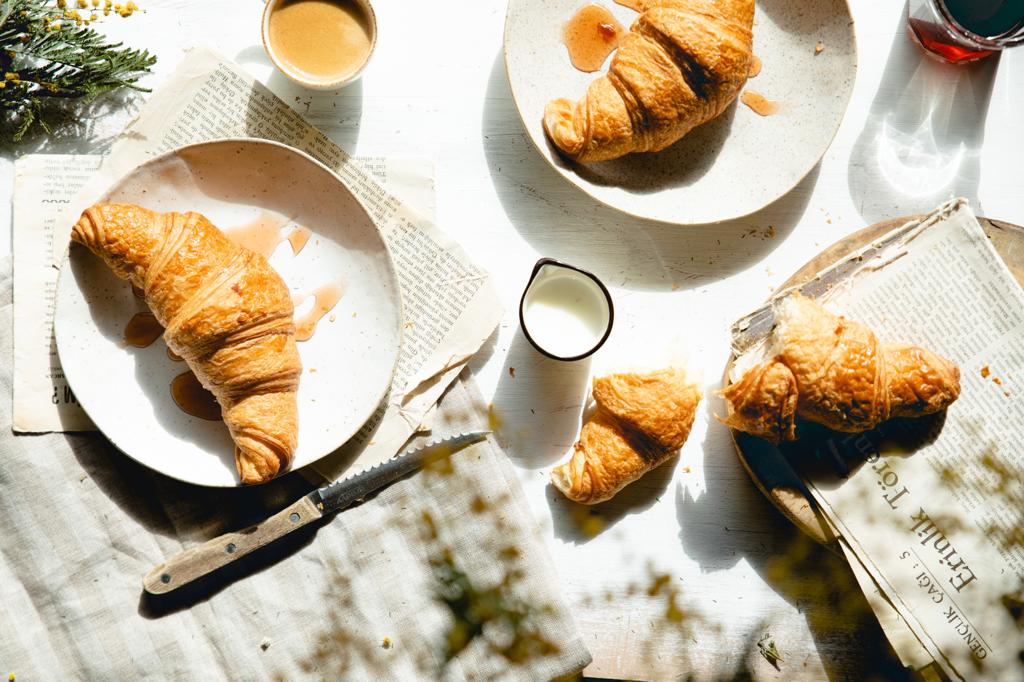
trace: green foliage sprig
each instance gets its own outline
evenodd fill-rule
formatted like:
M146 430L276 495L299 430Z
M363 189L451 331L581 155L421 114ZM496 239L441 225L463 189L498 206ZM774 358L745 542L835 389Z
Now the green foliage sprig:
M57 5L44 0L0 0L0 71L3 77L0 81L0 136L6 142L17 142L36 125L49 133L48 109L60 102L78 99L88 101L103 93L122 87L143 91L148 91L136 85L138 79L148 72L157 59L147 51L122 47L122 43L109 43L105 37Z

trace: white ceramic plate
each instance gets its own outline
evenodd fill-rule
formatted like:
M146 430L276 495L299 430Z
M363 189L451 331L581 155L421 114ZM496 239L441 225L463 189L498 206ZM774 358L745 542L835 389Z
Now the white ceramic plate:
M298 447L292 468L302 467L330 453L351 437L370 417L388 391L398 356L401 336L401 303L397 279L384 240L362 206L336 175L306 154L273 142L247 139L214 141L182 148L141 165L111 188L101 200L135 203L157 211L198 211L224 230L249 223L266 211L282 215L313 232L304 249L294 256L287 240L278 246L269 260L294 293L306 292L340 279L346 291L330 315L322 318L312 339L298 344L303 367L298 396L299 422ZM162 339L143 349L125 346L123 330L134 313L147 309L98 257L74 243L60 275L55 323L56 342L62 366L79 402L99 429L121 450L141 463L176 479L208 486L238 486L232 442L224 424L192 417L180 410L170 394L170 381L188 367L169 358ZM297 307L297 317L309 305Z
M674 145L656 154L634 154L612 161L583 166L561 158L543 131L542 116L546 102L561 97L579 99L594 78L607 71L610 56L599 73L584 73L572 67L561 39L562 25L583 5L593 1L609 9L624 27L629 27L638 14L610 0L509 0L504 37L506 66L513 97L529 136L541 154L568 180L597 200L630 215L679 225L716 222L751 214L787 193L807 175L826 151L841 122L851 94L856 74L856 47L852 18L845 0L757 0L754 31L754 52L764 64L761 73L748 81L746 88L785 104L787 113L761 117L738 101L717 118L697 128ZM820 40L824 51L815 55L815 46Z

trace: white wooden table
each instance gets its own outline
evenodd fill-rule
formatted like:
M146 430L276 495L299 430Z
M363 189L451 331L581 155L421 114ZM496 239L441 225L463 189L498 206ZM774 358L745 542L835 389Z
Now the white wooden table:
M148 84L157 88L188 46L209 44L245 66L351 153L431 158L435 161L438 222L497 278L507 311L498 333L473 363L484 394L492 397L506 439L536 513L547 530L549 546L595 662L587 674L636 678L693 674L702 679L749 669L757 678L863 678L869 673L892 675L895 662L842 561L805 543L755 490L738 465L725 429L710 416L719 406L712 393L728 354L727 327L816 252L867 223L929 209L951 193L968 196L980 214L1024 224L1024 48L972 68L930 62L905 36L903 4L879 0L852 0L861 62L852 101L838 136L818 167L791 193L753 216L725 224L682 228L640 222L599 206L557 176L530 146L511 101L502 55L503 1L431 2L376 0L380 36L375 57L361 81L338 93L307 92L273 71L259 43L260 1L206 2L145 0L140 14L104 22L112 36L155 52L160 60ZM707 399L678 463L653 473L594 514L573 512L547 484L547 470L569 450L578 428L591 363L557 364L533 352L518 329L516 306L531 265L543 254L593 270L611 285L618 317L605 355L644 355L646 347L675 338L679 348L703 368ZM122 128L133 108L93 107L88 136L23 144L17 152L96 152ZM654 575L667 574L687 616L680 630L665 620L666 596L646 594ZM769 631L783 658L778 673L757 653L756 640ZM3 156L0 186L10 188L12 149ZM9 217L4 217L0 256L10 252Z

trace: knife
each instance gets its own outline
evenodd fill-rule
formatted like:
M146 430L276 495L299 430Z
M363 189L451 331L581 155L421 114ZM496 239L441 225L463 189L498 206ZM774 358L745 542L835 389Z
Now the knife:
M146 592L155 595L165 594L195 581L303 526L343 510L400 478L434 461L441 460L470 445L482 441L489 435L490 431L477 431L459 435L430 443L418 449L412 449L372 468L315 490L259 524L240 531L225 534L182 552L152 569L143 579L143 586Z

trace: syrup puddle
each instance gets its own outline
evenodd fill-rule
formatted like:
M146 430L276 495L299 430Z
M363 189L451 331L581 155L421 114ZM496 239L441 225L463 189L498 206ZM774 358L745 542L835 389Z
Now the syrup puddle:
M293 301L297 309L312 296L314 300L312 308L300 316L296 314L295 323L296 328L295 337L296 341L301 342L309 340L314 334L320 320L335 307L344 294L345 288L341 282L329 282L310 293L302 294L295 297Z
M297 255L303 250L311 235L311 231L307 228L297 225L286 234L282 234L287 225L292 224L292 220L281 215L268 211L262 211L255 219L247 223L223 230L224 234L235 243L257 253L269 259L283 241L289 241L293 255Z
M767 116L779 113L782 109L782 103L774 100L770 100L758 93L747 90L742 93L741 97L741 101L754 112L761 116Z
M579 9L565 25L563 31L563 42L568 50L570 60L573 66L583 72L594 72L600 69L609 54L617 48L624 30L622 26L607 9L598 5L589 4Z
M293 255L298 256L309 241L311 234L310 230L301 226L297 226L287 237L291 247Z
M209 421L222 421L221 408L213 394L203 387L194 374L189 370L173 378L170 386L171 394L175 402L181 410L187 414Z
M762 68L762 63L759 57L755 55L751 55L751 60L748 69L748 78L753 78L757 76L761 72Z
M157 321L154 315L150 312L137 312L127 323L124 330L124 339L126 344L139 348L144 348L149 346L162 336L164 329Z
M638 12L643 12L644 10L643 5L646 0L614 0L616 4L623 6Z

